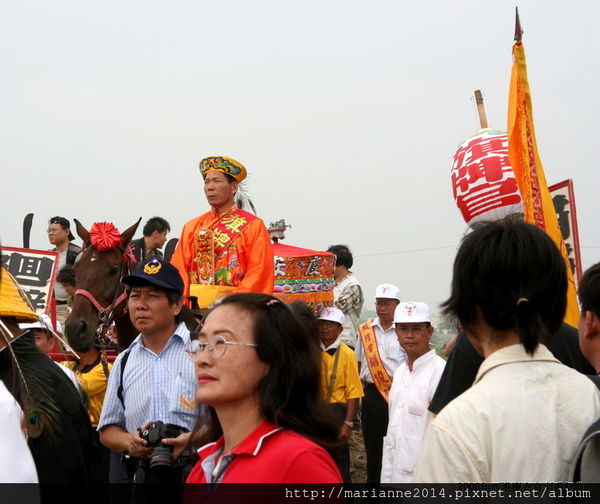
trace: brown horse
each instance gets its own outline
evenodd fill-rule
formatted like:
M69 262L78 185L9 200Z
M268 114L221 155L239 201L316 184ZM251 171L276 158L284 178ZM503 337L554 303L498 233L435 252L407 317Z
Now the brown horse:
M93 345L98 343L100 334L114 320L117 331L118 344L122 348L128 347L138 333L131 321L127 309L127 293L120 279L135 268L135 259L127 248L142 218L120 234L113 228L112 240L119 243L109 248L104 243L101 251L94 245L95 241L88 230L75 218L76 229L84 244L84 250L74 267L75 273L76 289L71 312L65 324L65 332L68 342L75 351L86 352L92 349ZM185 305L177 319L184 322L190 331L199 329L194 313Z
M124 287L120 281L123 276L128 274L135 266L133 257L128 253L127 248L142 218L120 234L120 243L107 250L105 246L101 251L93 244L90 233L79 221L75 219L77 233L84 242L84 250L75 265L76 292L73 301L72 310L65 324L65 331L68 342L75 351L85 352L90 350L97 341L98 330L107 327L111 320L114 320L117 331L118 343L121 348L127 348L138 333L131 322L127 312L127 298Z

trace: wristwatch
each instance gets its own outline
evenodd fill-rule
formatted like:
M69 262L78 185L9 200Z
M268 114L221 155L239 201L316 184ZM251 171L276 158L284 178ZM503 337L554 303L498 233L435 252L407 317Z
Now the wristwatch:
M354 426L354 422L345 420L344 423L345 424L351 428L355 427Z

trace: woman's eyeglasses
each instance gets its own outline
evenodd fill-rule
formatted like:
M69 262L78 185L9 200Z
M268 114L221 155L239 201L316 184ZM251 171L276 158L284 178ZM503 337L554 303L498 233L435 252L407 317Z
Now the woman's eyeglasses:
M199 354L207 350L211 354L213 358L217 359L221 357L225 354L228 345L244 346L251 347L257 347L258 344L229 341L219 336L211 345L210 343L197 340L192 340L186 350L188 353L190 358L193 359Z

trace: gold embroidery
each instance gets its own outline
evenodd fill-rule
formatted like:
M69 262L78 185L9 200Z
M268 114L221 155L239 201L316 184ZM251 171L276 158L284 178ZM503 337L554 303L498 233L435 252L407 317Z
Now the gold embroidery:
M224 224L225 228L237 234L240 232L240 228L246 224L246 218L235 213L223 219L222 222Z
M231 238L230 236L223 232L218 229L214 229L213 236L214 242L217 246L224 247L228 242Z

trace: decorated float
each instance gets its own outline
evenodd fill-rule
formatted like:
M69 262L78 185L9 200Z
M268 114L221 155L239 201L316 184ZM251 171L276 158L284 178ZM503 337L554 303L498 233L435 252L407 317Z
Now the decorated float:
M335 255L324 251L317 251L279 243L279 241L285 238L284 233L288 226L283 219L269 225L269 231L273 244L274 266L274 287L273 294L284 302L289 303L296 301L302 301L308 304L317 313L325 307L333 306L334 269L335 265Z

